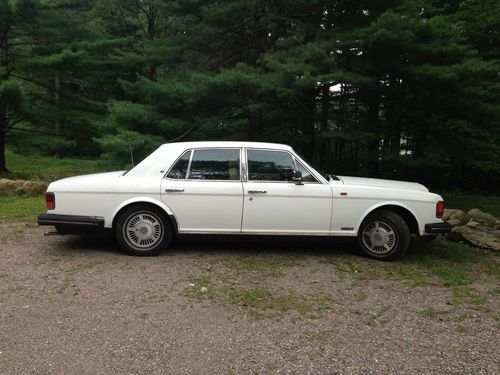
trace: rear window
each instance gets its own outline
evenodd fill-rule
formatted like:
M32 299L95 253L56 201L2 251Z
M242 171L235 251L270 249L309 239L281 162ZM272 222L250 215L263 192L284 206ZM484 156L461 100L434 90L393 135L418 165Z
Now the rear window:
M168 178L173 179L185 179L187 174L191 152L191 150L185 152L184 153L175 164L170 171L167 176Z
M190 168L188 172L188 179L211 180L240 180L240 149L208 149L206 150L195 150L193 156Z

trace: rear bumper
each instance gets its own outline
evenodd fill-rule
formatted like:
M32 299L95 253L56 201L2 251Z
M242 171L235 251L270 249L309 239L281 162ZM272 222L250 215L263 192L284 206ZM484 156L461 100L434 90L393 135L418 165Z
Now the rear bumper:
M64 234L77 233L81 233L97 231L104 229L104 218L100 217L69 215L49 214L45 213L38 216L38 224L44 226L56 226L58 231Z
M452 225L446 222L439 222L441 223L437 223L425 224L425 234L432 234L447 233L451 232L452 226Z

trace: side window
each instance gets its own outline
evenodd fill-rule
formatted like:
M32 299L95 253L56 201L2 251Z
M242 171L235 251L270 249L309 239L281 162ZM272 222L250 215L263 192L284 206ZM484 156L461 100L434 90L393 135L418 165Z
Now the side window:
M188 175L188 179L217 180L240 180L240 149L208 149L206 150L195 150L192 160L190 170Z
M167 176L168 178L173 179L185 179L186 177L187 172L191 153L191 150L189 150L184 152L184 153L181 157L171 169Z
M252 150L247 151L248 165L248 173L250 181L260 180L261 181L291 181L290 174L295 168L294 161L290 154L286 152L276 151Z
M295 160L296 162L298 172L299 170L302 174L302 181L304 182L308 182L319 183L319 181L306 169L304 165L297 160Z

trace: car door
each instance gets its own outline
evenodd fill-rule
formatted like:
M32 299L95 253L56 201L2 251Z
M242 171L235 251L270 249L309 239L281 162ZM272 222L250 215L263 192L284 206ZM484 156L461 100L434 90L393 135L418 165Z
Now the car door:
M161 191L162 200L173 212L178 225L179 232L190 233L239 233L241 229L243 194L241 178L241 148L210 148L208 149L194 149L185 151L162 180Z
M244 198L242 228L242 233L293 234L329 234L332 208L332 190L329 184L323 183L316 178L302 163L289 152L284 150L246 149L246 181L243 182ZM297 184L291 180L291 173L294 169L303 172L303 184Z

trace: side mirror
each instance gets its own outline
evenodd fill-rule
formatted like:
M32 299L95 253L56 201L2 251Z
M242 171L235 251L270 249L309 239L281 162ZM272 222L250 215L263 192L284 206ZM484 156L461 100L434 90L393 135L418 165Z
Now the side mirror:
M291 173L291 180L295 182L295 184L300 185L302 185L302 175L301 171L293 170Z

